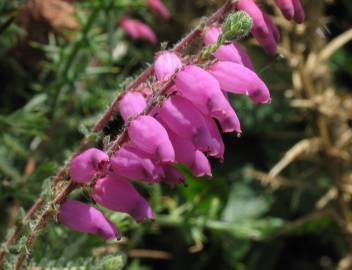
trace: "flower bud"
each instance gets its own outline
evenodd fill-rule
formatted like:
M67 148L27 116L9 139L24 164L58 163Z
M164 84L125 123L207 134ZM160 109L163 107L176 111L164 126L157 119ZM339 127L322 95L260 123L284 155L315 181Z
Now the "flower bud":
M242 38L248 35L252 29L253 23L252 19L246 12L242 11L238 11L232 13L227 16L223 24L222 31L223 31L222 35L224 40L237 40Z

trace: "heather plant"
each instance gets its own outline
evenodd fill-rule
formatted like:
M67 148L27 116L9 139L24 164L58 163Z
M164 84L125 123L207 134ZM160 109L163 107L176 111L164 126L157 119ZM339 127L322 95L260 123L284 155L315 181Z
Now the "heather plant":
M161 1L106 1L71 4L63 1L54 0L44 4L37 1L7 3L2 6L7 17L2 20L7 42L3 47L12 48L11 38L18 38L20 18L29 13L28 20L44 20L53 30L45 30L50 38L21 45L35 51L43 62L34 68L41 72L29 89L38 92L14 113L1 119L7 131L3 137L3 154L10 148L15 150L4 161L0 171L5 175L4 190L4 199L15 198L9 209L12 225L16 229L8 231L0 255L0 264L8 269L64 267L78 267L85 269L144 269L137 258L157 259L151 265L157 269L160 261L187 253L200 259L196 264L188 259L174 261L174 269L191 265L199 269L211 268L213 264L201 254L216 256L219 247L223 252L219 263L226 269L256 269L263 259L267 258L266 270L274 260L280 266L280 259L265 256L265 240L279 252L275 239L283 235L310 232L305 226L314 226L316 232L339 225L346 238L346 250L349 242L348 191L343 188L349 176L348 157L348 136L349 103L339 101L341 112L336 114L325 109L323 95L315 95L316 74L309 68L316 59L325 59L349 40L349 32L334 41L316 58L313 51L306 63L303 47L286 47L288 40L298 43L294 36L310 31L308 14L306 24L303 7L298 0L275 1L275 5L260 5L252 0L227 1L172 48L164 44L152 61L151 47L156 52L157 36L149 25L155 20L172 20L173 16ZM237 171L230 165L237 159L225 153L232 150L235 141L234 154L249 130L258 125L258 134L264 134L273 124L274 115L282 114L279 123L289 122L296 111L284 103L276 113L283 96L271 94L272 85L243 46L249 39L249 32L271 58L278 52L286 56L292 69L294 94L287 94L295 108L307 108L317 114L318 135L299 141L268 174L235 164ZM274 189L288 186L296 192L311 191L304 183L287 180L277 175L300 155L322 153L341 173L328 174L335 182L319 201L312 196L319 210L309 216L291 222L290 217L275 210L277 204L284 201L283 195L269 193L256 185L255 180ZM274 13L284 39L281 46L278 28L266 11L268 7L281 11L286 20L293 20L301 25L288 24L279 13ZM134 79L125 79L126 75L141 67L139 62L149 60L154 63ZM329 126L337 116L344 136L329 135ZM154 251L147 237L162 236L156 243L168 250L171 245L174 252ZM339 202L336 216L324 207L335 199ZM349 267L349 258L341 249L339 267ZM37 200L25 215L18 201L30 203ZM254 139L253 156L263 153ZM62 15L53 13L51 4L60 6ZM279 155L275 153L268 164L274 165ZM226 176L221 174L225 170L231 172ZM330 98L337 95L329 90ZM311 98L313 103L300 99ZM317 104L317 113L311 108ZM28 189L28 198L22 192ZM97 234L100 238L83 233ZM319 193L326 189L321 185ZM22 56L16 59L21 64ZM17 171L22 166L25 172Z

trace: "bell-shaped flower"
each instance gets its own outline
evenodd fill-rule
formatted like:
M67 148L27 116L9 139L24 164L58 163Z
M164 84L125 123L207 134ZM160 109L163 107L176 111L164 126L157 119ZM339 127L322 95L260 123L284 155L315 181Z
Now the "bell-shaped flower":
M303 23L305 19L305 12L301 3L300 0L292 0L294 7L295 12L294 16L294 20L298 23Z
M162 106L159 111L158 118L163 125L173 131L177 135L190 141L194 144L196 148L202 151L211 152L213 149L212 140L209 132L203 115L193 104L193 103L179 95L174 95L164 102Z
M146 100L143 94L139 92L133 92L129 91L123 96L119 102L119 110L121 115L125 122L138 115L143 112L147 105Z
M277 26L274 23L271 18L267 13L263 12L263 16L265 21L266 22L269 29L271 33L271 35L274 39L276 43L279 42L280 38L280 33Z
M223 160L224 156L224 152L225 148L223 140L221 135L219 131L216 123L212 118L208 117L206 117L206 121L208 128L209 131L212 137L213 142L213 146L215 150L213 153L210 153L211 156L218 158L222 160Z
M157 80L169 80L174 73L179 69L182 67L182 63L180 59L176 54L172 52L164 51L159 54L156 58L154 65L154 70Z
M201 68L194 65L190 65L183 68L183 70L177 73L175 83L176 87L180 94L193 103L199 110L205 114L215 118L219 121L223 131L226 132L231 132L235 131L240 134L241 130L239 121L236 114L221 90L218 81L206 71Z
M294 8L292 0L275 0L276 5L278 6L284 16L287 20L292 20L294 16Z
M241 65L231 62L218 62L211 66L208 71L219 81L221 89L224 91L231 92L237 94L244 94L248 95L254 104L261 103L267 103L271 100L269 91L267 87L263 81L258 77L256 73L249 69Z
M269 18L265 18L265 14L257 5L254 0L240 0L236 3L239 10L242 10L249 14L253 22L253 26L251 32L255 38L268 54L275 54L277 50L277 42L274 36L273 30L271 24L268 25L268 19ZM271 21L270 17L269 21Z
M237 8L244 11L251 17L253 22L252 31L253 31L257 32L259 36L264 37L271 33L270 32L266 23L263 16L263 12L257 5L254 0L239 0L237 3Z
M168 136L167 132L163 126L153 117L143 115L138 117L129 124L128 131L128 135L132 142L142 151L152 155L154 160L161 162L173 162L175 158L174 150Z
M165 6L161 0L148 0L148 6L151 11L156 14L160 16L165 19L169 19L170 18L170 14L168 10Z
M118 232L116 226L109 220L97 209L87 204L74 200L67 200L60 206L58 216L58 220L63 224L73 230L81 232L88 233L96 234L106 240L115 239L120 239L121 237Z
M178 136L171 131L169 131L169 136L171 140L175 150L176 163L181 163L188 166L192 173L195 177L199 177L207 175L208 176L212 176L211 167L209 162L207 158L201 151L197 150L191 142Z
M136 190L130 182L126 179L122 177L113 174L109 174L104 177L99 179L96 183L93 190L92 197L96 202L104 207L114 211L126 213L132 216L137 222L141 222L145 219L154 219L153 213L148 203Z
M301 23L304 21L305 17L305 13L300 1L301 0L275 0L276 3L279 8L284 16L287 20L290 20L294 19L297 23Z
M173 167L169 165L166 165L165 167L164 165L165 177L161 180L172 188L174 188L179 184L184 184L185 182L184 176L182 175L180 171Z
M133 19L126 17L124 17L120 22L120 26L131 38L136 40L139 39L145 40L152 44L156 44L157 43L157 39L155 34L151 28L147 25L138 20Z
M164 172L161 166L157 164L150 158L144 153L138 149L130 143L128 143L118 150L111 158L111 166L115 174L122 176L129 179L145 181L152 184L157 182L160 178L164 177Z
M215 57L220 61L230 61L241 64L251 69L253 69L253 65L250 58L245 49L235 42L234 43L226 44L227 45L222 45L218 48L214 54ZM204 35L203 36L203 41L206 45L210 45L211 44L216 43L221 32L220 28L216 27L208 27L205 31Z
M93 179L94 176L98 173L104 174L108 168L109 159L108 155L104 152L96 148L90 148L79 154L72 159L70 167L70 176L73 181L79 183L85 183Z

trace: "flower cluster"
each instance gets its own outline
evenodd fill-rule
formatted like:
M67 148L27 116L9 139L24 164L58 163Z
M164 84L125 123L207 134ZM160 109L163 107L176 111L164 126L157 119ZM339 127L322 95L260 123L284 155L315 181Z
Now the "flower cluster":
M172 187L185 182L183 175L175 168L174 164L185 164L195 177L212 176L211 168L208 157L212 157L222 160L224 155L224 144L220 132L241 134L240 122L228 98L229 93L248 96L253 104L265 104L271 101L270 93L266 85L255 72L249 56L238 43L223 42L211 53L216 60L207 62L201 66L195 61L188 64L175 53L164 51L157 55L154 64L154 76L155 84L169 85L164 93L164 99L150 110L146 109L152 100L156 99L154 91L144 85L140 89L124 93L119 102L120 113L126 124L128 140L109 157L105 152L95 148L91 148L76 156L71 162L70 173L72 181L82 184L91 183L92 189L92 197L96 203L111 210L129 214L138 222L155 217L148 203L134 188L131 181L141 181L151 184L163 182ZM105 239L118 238L119 235L115 226L97 209L77 201L67 200L61 205L58 217L61 222L74 230L98 234ZM269 53L276 50L277 31L270 19L252 0L241 0L236 2L236 8L244 10L252 17L253 23L252 33ZM214 26L205 28L203 34L204 45L209 46L223 39L229 25L225 25L221 28ZM302 10L295 0L276 2L287 16L301 23ZM293 11L288 11L286 3L292 3Z

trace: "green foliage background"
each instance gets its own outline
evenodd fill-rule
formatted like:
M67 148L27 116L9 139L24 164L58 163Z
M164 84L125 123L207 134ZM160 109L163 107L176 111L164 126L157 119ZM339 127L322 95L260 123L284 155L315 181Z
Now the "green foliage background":
M104 242L97 237L73 232L51 220L36 242L28 265L45 269L121 269L137 270L158 269L264 269L333 269L350 250L344 241L345 234L331 217L319 214L315 208L316 201L331 187L333 179L323 170L303 177L302 173L312 164L305 160L294 163L285 170L284 176L292 180L292 185L273 190L253 178L252 169L268 172L294 143L306 137L310 132L300 110L291 107L283 91L291 87L291 72L285 59L273 58L264 55L261 49L246 41L256 68L272 90L273 101L270 105L253 108L246 98L234 97L232 101L241 120L243 132L241 138L225 134L226 154L224 163L212 160L214 179L195 179L185 170L188 187L179 187L174 190L164 186L139 186L142 193L149 199L156 214L156 222L136 224L126 215L104 211L117 225L125 238L120 243ZM18 40L27 35L11 18L25 1L12 1L0 0L0 201L0 239L6 239L15 223L20 220L41 192L47 189L50 178L73 152L105 109L128 81L151 63L158 48L139 41L134 43L116 25L117 19L129 9L137 17L151 24L161 41L176 42L204 15L208 14L217 5L216 1L193 1L181 0L165 1L172 14L172 19L166 22L153 18L143 0L123 0L79 1L74 3L80 28L63 36L50 32L46 43L30 43L41 55L40 60L25 64L19 53ZM330 40L351 26L352 4L347 0L328 5L326 15L332 19L327 25L326 39ZM348 92L351 84L352 66L351 44L337 51L329 61L336 85ZM14 256L21 247L21 241L10 250ZM122 53L116 56L113 52L118 46ZM89 200L86 194L75 194L85 200ZM153 251L164 251L153 259ZM31 163L35 170L28 173ZM8 263L9 269L12 261L10 256ZM137 251L146 251L146 258L142 253Z

